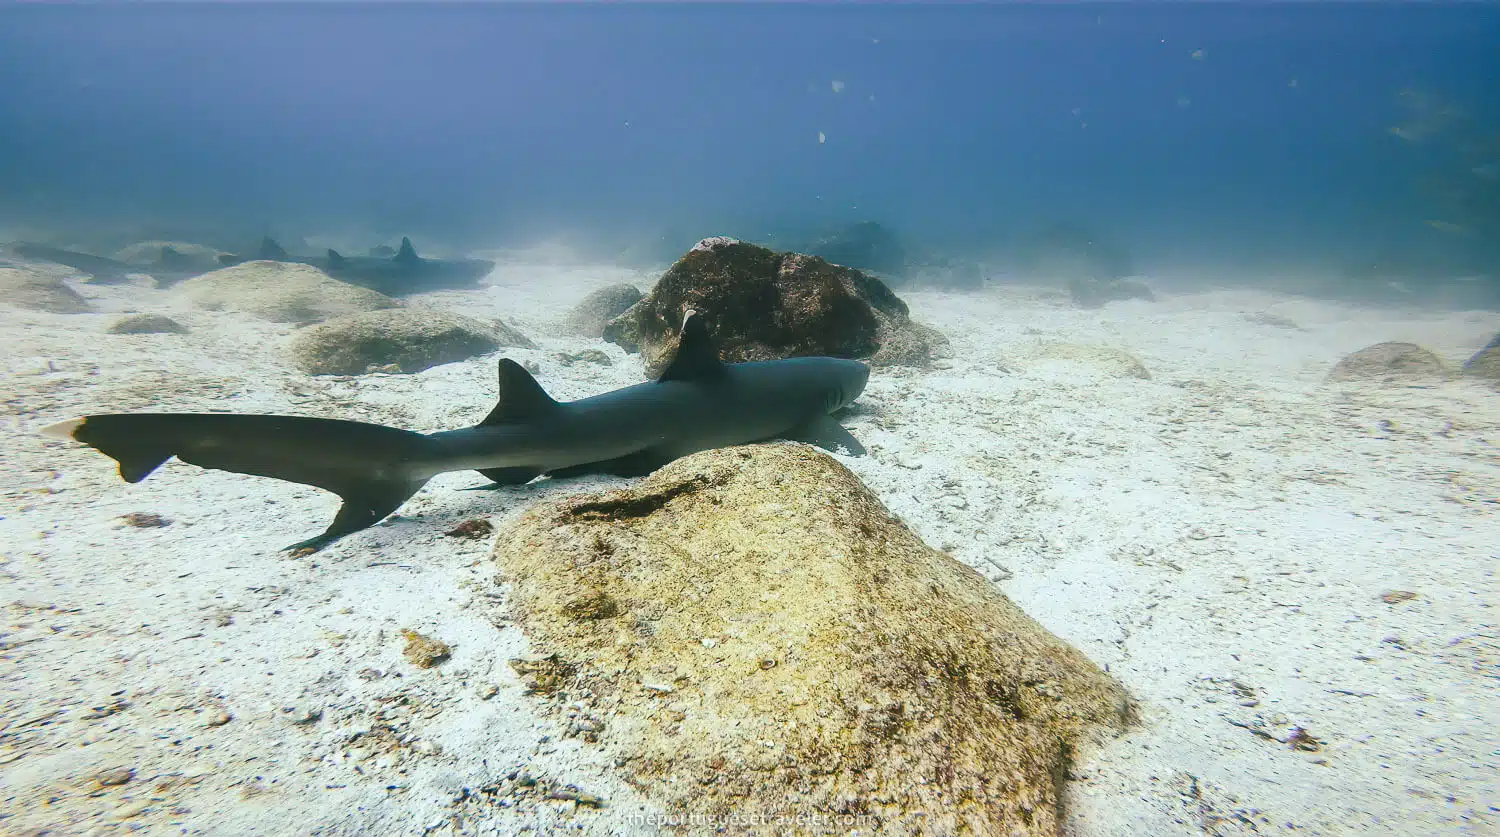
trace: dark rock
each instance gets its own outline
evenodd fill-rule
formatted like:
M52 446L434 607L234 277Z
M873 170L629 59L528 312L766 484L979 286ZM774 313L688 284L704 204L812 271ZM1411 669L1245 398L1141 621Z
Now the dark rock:
M187 333L188 329L169 317L157 314L135 314L123 318L115 322L107 329L110 334L155 334L164 333L183 334Z
M1109 282L1133 274L1132 262L1123 247L1080 225L1068 224L1055 224L1023 240L1017 249L1017 266L1021 271L1034 277L1066 281L1073 280L1093 280L1099 282Z
M905 345L891 354L901 362L922 364L941 354L945 341L931 329L912 326L907 307L884 283L853 268L833 264L814 256L780 252L722 237L704 239L668 270L649 294L606 326L603 339L643 354L648 374L657 375L673 352L684 311L695 310L704 316L726 362L766 360L798 356L870 358L899 338Z
M897 277L905 275L907 268L907 252L893 233L874 221L864 221L822 237L809 248L810 253L835 264Z
M1067 281L1069 292L1075 304L1083 308L1099 308L1110 302L1137 299L1155 301L1154 293L1143 283L1132 280L1111 280L1107 281L1085 278L1074 278Z
M638 289L628 284L618 284L605 287L590 293L575 307L568 317L567 326L570 331L580 335L595 338L601 337L608 322L626 311L644 297Z

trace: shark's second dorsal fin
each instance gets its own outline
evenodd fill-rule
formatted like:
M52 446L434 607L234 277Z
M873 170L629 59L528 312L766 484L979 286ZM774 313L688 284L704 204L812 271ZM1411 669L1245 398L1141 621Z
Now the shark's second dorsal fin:
M274 240L267 235L262 241L259 253L259 258L263 260L281 261L288 258L288 253Z
M484 426L514 421L532 420L556 409L559 405L545 391L532 375L516 362L508 358L502 358L499 363L498 375L499 393L497 403L480 426Z
M717 348L708 332L704 318L695 311L689 310L685 314L675 355L658 378L658 382L701 380L717 376L725 369L718 356Z
M392 260L399 263L413 263L419 261L419 258L409 238L410 237L403 237L400 248Z
M342 265L345 261L344 257L332 248L328 248L326 252L328 262L331 267L336 267Z

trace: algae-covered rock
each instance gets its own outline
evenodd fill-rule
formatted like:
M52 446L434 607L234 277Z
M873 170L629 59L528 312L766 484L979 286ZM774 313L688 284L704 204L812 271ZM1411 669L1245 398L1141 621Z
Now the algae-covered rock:
M291 347L296 365L308 374L357 375L376 369L410 374L438 365L460 361L505 347L535 347L528 338L503 323L486 324L455 313L422 307L410 307L369 312L336 318L308 328L297 335Z
M597 290L587 295L570 313L567 319L567 328L573 333L593 338L601 337L608 322L626 311L642 299L642 293L631 284L615 284Z
M934 343L932 330L912 329L907 306L884 283L855 269L833 264L814 256L779 252L726 237L704 239L664 273L650 294L605 326L603 339L643 355L648 375L658 374L674 353L684 311L694 309L704 315L726 362L767 360L798 356L870 358L904 331L912 330L901 338L910 345L892 355L907 364L922 365L941 354L947 342Z
M840 833L1030 835L1057 834L1059 785L1073 745L1094 728L1122 727L1128 708L1123 690L1084 656L1032 620L976 572L926 544L890 514L856 477L826 454L799 444L769 444L714 450L679 459L632 488L565 499L531 509L497 538L496 557L512 587L515 615L535 652L559 674L547 689L531 689L560 710L576 700L603 726L598 735L631 783L675 813L713 817L805 817L787 833L821 833L816 817Z
M0 267L0 301L25 309L55 313L83 313L91 311L92 307L87 300L71 287L64 283L60 277L23 268Z
M184 334L188 332L187 328L171 318L164 315L147 313L126 316L118 320L109 326L107 332L113 334L157 334L161 333Z
M261 260L252 261L203 274L178 284L172 292L178 297L206 310L241 312L275 322L313 322L333 317L398 307L401 303L378 292L339 281L308 265Z
M1336 364L1326 378L1330 381L1375 381L1387 383L1414 383L1442 381L1451 377L1451 372L1441 358L1430 351L1415 344L1403 342L1386 342L1370 346L1348 355Z

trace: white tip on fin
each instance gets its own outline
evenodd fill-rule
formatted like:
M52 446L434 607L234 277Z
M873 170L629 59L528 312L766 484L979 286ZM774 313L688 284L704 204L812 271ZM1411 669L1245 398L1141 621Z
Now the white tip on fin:
M86 418L77 418L49 425L40 429L40 434L46 437L63 440L70 440L74 438L75 431L85 423Z

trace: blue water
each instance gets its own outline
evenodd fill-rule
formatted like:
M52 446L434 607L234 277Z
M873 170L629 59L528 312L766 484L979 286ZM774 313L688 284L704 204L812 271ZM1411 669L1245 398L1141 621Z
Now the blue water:
M1408 248L1438 256L1500 248L1494 183L1482 175L1486 153L1500 160L1500 6L1356 4L840 5L207 4L0 6L0 226L101 225L146 218L248 230L368 229L374 236L420 231L472 246L516 243L562 230L612 243L667 235L671 249L719 231L751 238L874 218L923 246L987 253L1052 220L1083 222L1127 243L1141 269L1182 262L1240 266L1339 262L1373 249ZM1412 117L1403 88L1464 119L1429 136L1404 140L1389 129ZM1461 183L1463 211L1421 187L1435 172Z

